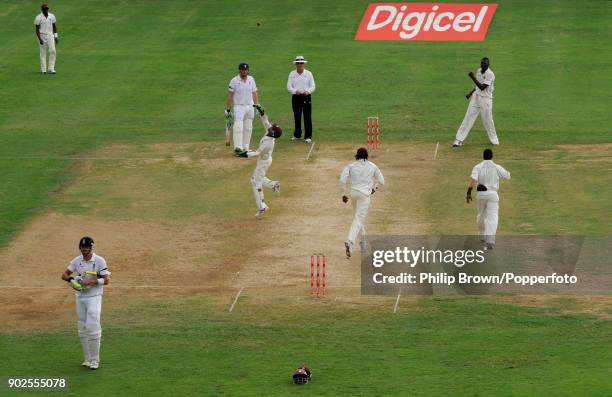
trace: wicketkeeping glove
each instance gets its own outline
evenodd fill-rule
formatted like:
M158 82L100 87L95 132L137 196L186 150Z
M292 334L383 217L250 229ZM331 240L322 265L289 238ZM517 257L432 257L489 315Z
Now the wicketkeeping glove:
M236 157L241 157L248 158L248 151L244 150L243 151L237 152L235 153Z
M226 124L226 128L232 128L234 119L233 118L233 114L232 116L231 110L227 109L225 111Z
M260 115L260 117L264 116L265 112L265 110L262 105L258 104L254 104L253 107L257 110Z

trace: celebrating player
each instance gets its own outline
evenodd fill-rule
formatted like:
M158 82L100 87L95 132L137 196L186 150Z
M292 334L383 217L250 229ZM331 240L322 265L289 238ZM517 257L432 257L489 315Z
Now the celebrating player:
M481 67L477 71L475 76L473 72L469 72L468 75L477 86L465 96L470 102L463 121L460 126L457 132L453 147L457 147L462 146L479 113L490 140L493 145L498 145L499 141L496 132L492 114L494 84L495 76L493 72L489 67L489 59L485 57L481 61Z
M255 199L258 210L257 209L256 218L261 219L265 213L269 208L265 202L264 198L263 187L267 187L272 189L277 194L280 190L280 183L277 181L272 181L266 177L266 173L272 162L272 153L274 149L275 139L279 138L282 134L282 129L276 124L271 124L262 106L258 105L253 105L260 115L261 121L266 131L259 144L259 148L255 151L243 151L237 154L239 157L258 157L257 165L251 179Z
M99 357L101 337L102 332L100 322L103 286L109 284L110 272L103 257L97 255L93 252L94 240L88 236L80 238L79 247L81 254L72 260L63 274L62 279L68 282L76 291L77 328L85 359L82 365L94 370L99 368Z
M367 149L362 147L358 149L355 157L356 161L345 167L341 174L339 184L340 192L344 203L349 202L349 197L345 195L345 187L348 179L350 178L351 184L351 197L354 210L354 217L349 232L345 247L347 257L351 257L354 250L355 239L359 233L363 247L365 243L365 229L363 225L367 214L370 202L370 196L377 190L384 185L384 178L378 167L373 163L368 160L368 153Z

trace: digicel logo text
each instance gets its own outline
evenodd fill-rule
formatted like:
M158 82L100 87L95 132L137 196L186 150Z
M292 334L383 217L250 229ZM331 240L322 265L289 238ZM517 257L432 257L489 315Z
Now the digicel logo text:
M354 40L410 40L433 41L483 41L498 4L422 3L372 3L368 7L363 17Z

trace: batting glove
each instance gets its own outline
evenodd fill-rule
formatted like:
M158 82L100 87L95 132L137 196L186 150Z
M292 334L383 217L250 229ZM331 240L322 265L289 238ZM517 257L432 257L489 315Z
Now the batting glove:
M83 288L81 284L76 279L72 279L70 282L71 287L76 290L78 291L82 291Z
M233 120L233 116L230 110L228 109L225 110L226 123L226 127L228 128L232 128L234 119Z
M265 112L265 111L262 105L258 104L254 104L253 107L257 110L260 115L260 117L264 116Z

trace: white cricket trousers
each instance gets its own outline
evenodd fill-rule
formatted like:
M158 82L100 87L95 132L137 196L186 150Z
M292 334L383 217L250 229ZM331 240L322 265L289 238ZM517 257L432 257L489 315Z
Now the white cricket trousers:
M81 343L84 355L85 361L99 361L100 344L101 334L102 333L100 321L102 298L101 294L96 296L76 296L77 325L78 333Z
M363 241L365 235L365 231L364 224L370 204L370 196L362 193L356 190L351 190L351 198L354 211L354 217L349 231L348 238L349 243L355 244L355 241L358 234Z
M54 36L51 34L45 33L41 33L40 36L44 44L39 44L40 60L41 72L55 72L56 54L56 50ZM47 70L46 58L47 54L47 49L49 53L49 66Z
M487 244L495 245L495 237L498 224L499 198L498 193L494 191L485 191L483 192L477 192L477 225L480 238L484 240Z
M234 149L249 150L252 133L252 125L254 117L254 110L252 105L234 105L234 116L233 135Z
M491 143L497 145L499 142L496 132L492 114L493 102L492 98L484 97L474 93L471 97L465 116L456 134L456 140L462 142L466 139L479 113Z
M254 195L258 210L262 209L266 206L264 198L263 187L266 187L272 189L277 182L278 181L272 181L266 177L266 173L272 162L271 158L267 160L258 160L257 165L251 179Z

